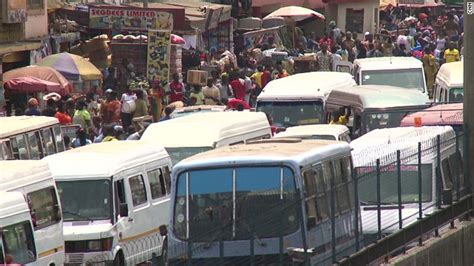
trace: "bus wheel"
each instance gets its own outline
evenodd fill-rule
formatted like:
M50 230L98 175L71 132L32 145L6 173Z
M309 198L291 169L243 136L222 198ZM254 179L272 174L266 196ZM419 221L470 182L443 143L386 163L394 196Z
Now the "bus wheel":
M124 260L124 256L122 252L120 250L119 252L114 259L113 264L113 266L125 266Z

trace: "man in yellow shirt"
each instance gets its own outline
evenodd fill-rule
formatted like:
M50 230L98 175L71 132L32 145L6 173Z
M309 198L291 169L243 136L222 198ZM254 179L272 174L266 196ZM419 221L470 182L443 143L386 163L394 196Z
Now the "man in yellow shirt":
M263 66L259 66L258 65L257 70L254 74L252 74L250 78L254 78L257 85L261 88L262 88L262 81L263 69L264 71Z
M450 42L448 46L448 49L445 50L444 55L445 63L460 61L460 56L459 52L455 47L454 42Z

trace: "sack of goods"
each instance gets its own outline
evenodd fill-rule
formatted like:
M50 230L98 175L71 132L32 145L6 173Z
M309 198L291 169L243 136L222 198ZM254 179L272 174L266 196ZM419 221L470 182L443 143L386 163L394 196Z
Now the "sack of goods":
M136 107L135 101L134 100L131 100L123 102L122 107L122 112L127 113L133 113L135 111Z

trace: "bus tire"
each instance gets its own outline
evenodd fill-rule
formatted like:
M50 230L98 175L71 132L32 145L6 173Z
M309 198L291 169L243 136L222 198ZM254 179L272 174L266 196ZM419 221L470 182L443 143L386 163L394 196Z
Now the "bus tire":
M124 260L124 256L122 252L123 251L119 251L117 255L115 257L113 262L113 266L125 266Z

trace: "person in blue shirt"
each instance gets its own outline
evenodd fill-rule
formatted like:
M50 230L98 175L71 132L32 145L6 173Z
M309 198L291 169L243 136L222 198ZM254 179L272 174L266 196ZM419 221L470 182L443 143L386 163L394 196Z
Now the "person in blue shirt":
M173 111L173 108L168 106L168 107L165 108L164 113L165 111L165 116L164 116L161 118L160 118L159 122L165 121L171 119L171 117L170 116Z
M27 105L28 107L25 112L25 115L30 116L41 116L41 113L38 108L38 100L35 98L30 98Z

